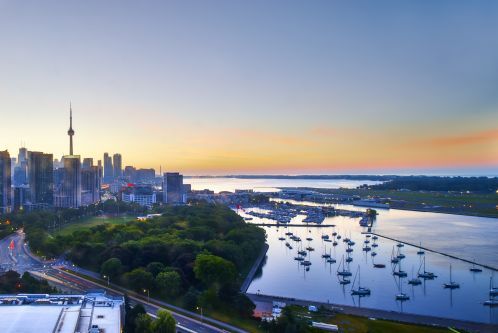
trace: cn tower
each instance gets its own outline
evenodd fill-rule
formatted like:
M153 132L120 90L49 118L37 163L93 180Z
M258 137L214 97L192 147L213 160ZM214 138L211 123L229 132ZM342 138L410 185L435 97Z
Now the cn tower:
M75 133L72 127L72 111L71 102L70 104L70 127L67 133L68 133L70 140L70 151L69 155L72 156L73 154L73 136Z

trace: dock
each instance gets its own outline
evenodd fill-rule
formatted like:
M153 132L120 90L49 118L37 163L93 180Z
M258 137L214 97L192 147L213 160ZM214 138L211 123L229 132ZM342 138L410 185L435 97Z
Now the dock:
M303 227L322 228L326 228L335 227L335 225L327 224L328 225L316 224L301 224L281 223L274 223L276 224L270 223L250 223L253 225L267 227Z
M494 271L498 271L498 269L485 264L483 264L466 259L462 258L435 250L414 244L401 240L396 239L388 236L383 235L373 232L364 232L361 234L370 234L397 242L405 244L428 251L434 253L465 262L488 269Z

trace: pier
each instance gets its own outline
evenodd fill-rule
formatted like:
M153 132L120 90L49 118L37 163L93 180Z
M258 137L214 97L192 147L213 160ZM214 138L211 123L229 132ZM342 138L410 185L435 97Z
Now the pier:
M329 225L331 224L326 225L318 224L308 224L310 225L304 224L299 224L283 223L277 224L279 223L272 224L274 223L250 223L253 225L267 227L303 227L322 228L326 228L335 227L335 225Z
M401 240L400 240L373 232L362 232L362 234L370 234L397 242L405 244L431 252L451 258L472 264L494 271L498 271L498 269L487 265L476 262L466 259L445 253L435 250L430 249L425 247L414 244Z

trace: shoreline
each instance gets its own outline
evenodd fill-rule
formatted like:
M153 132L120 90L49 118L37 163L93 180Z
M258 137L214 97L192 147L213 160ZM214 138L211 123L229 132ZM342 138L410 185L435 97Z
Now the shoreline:
M391 321L429 326L448 327L454 327L468 331L474 332L489 333L497 332L498 328L498 324L492 324L461 320L439 317L400 312L369 308L364 308L337 304L286 297L260 294L245 293L253 302L270 302L277 301L295 305L306 306L312 305L319 306L323 306L329 309L345 314Z
M268 250L269 250L269 244L265 242L265 243L258 257L254 263L246 277L243 282L240 288L240 291L245 294L253 280L254 276L264 259Z
M385 208L386 210L393 209L407 211L433 213L453 215L462 216L481 217L485 218L498 219L498 215L478 214L480 213L464 212L444 211L427 208L408 208L392 206ZM329 194L340 194L342 193L323 192L319 192L322 190L333 191L341 189L325 188L301 187L277 187L278 189L283 190L309 190L316 191L320 193ZM313 202L319 204L329 204L333 205L336 204L349 205L353 205L352 202L335 202L325 203ZM377 209L382 210L383 208L376 207L360 206L355 207L361 207ZM298 201L307 201L305 200L300 200L292 199ZM350 190L357 190L355 189L347 189Z

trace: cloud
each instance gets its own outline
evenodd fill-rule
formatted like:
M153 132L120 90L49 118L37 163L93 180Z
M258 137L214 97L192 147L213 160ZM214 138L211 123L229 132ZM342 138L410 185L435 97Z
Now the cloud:
M435 137L428 139L423 140L416 143L418 145L430 145L436 147L450 147L466 145L485 144L493 142L498 142L498 128L496 129L486 130L470 133L459 135L440 137Z

